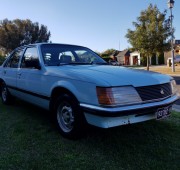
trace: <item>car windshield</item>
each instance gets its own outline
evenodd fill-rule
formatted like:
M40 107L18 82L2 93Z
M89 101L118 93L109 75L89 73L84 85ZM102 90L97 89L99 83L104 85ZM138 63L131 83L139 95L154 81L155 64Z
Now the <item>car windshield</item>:
M94 52L87 48L83 47L70 45L52 44L45 44L41 45L41 50L43 59L46 66L56 66L72 64L76 65L79 64L107 64L103 59Z

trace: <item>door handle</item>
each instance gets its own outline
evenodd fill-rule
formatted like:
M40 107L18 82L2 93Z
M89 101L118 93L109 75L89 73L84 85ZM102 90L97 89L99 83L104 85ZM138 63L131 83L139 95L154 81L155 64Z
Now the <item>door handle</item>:
M22 77L21 76L21 73L17 73L18 78Z
M5 73L3 74L6 74L6 70L2 71Z

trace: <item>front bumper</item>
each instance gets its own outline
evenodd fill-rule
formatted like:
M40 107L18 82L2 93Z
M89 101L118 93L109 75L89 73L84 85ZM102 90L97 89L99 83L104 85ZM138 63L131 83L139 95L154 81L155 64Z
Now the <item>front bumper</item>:
M156 118L155 113L159 108L167 107L167 106L171 107L173 103L179 99L179 96L175 95L171 97L161 101L159 101L148 103L134 105L117 107L112 107L114 108L107 107L95 106L81 103L80 105L84 112L87 122L92 125L104 128L107 128L117 126L134 123L141 122L149 120L154 119Z

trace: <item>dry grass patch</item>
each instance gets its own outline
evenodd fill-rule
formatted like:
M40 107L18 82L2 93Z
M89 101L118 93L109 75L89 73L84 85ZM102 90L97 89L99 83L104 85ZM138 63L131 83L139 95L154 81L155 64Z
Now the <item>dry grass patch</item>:
M152 71L159 72L159 73L171 75L180 76L180 65L176 66L175 67L175 72L172 72L172 68L167 66L160 66L150 67L150 71Z

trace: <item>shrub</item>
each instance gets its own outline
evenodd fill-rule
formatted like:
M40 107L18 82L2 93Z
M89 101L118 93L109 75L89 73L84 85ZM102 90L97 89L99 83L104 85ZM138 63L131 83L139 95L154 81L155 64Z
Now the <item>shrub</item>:
M1 56L0 54L0 65L4 62L5 58L5 56Z

